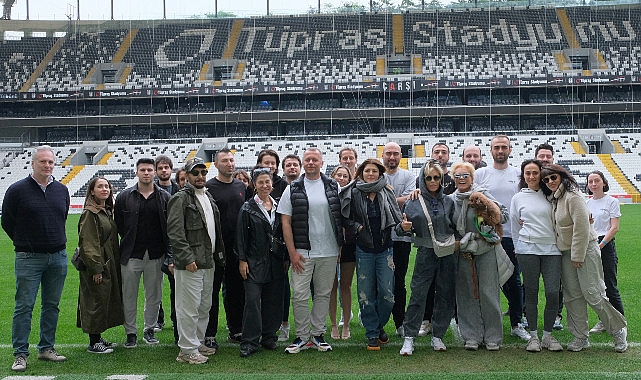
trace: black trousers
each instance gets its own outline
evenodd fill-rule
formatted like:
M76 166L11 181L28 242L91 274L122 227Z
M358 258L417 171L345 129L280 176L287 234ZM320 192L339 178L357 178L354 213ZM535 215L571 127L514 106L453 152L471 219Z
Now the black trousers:
M281 325L283 302L283 279L279 277L268 283L256 283L250 280L244 282L244 295L245 300L243 317L242 332L242 345L249 345L257 347L261 344L276 342L277 338L276 333Z

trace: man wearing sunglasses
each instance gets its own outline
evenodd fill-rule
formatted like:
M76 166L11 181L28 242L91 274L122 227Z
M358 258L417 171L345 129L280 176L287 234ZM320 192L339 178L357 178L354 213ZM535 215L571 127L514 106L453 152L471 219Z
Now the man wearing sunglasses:
M520 173L519 169L508 164L508 160L512 150L509 138L504 135L497 135L491 139L491 155L493 159L493 165L475 171L474 182L483 186L503 205L507 207L511 204L512 197L519 191L518 186ZM514 273L503 286L503 292L508 301L509 312L511 325L511 336L517 336L527 342L531 337L522 323L524 298L523 288L521 280L521 272L515 254L509 219L503 226L503 236L500 242L514 265Z
M163 273L161 269L162 264L169 252L169 242L167 236L167 203L170 197L169 193L160 188L154 181L155 175L155 161L151 158L140 158L136 164L137 183L118 194L114 207L114 218L120 237L120 243L123 304L125 317L124 328L127 335L125 348L135 348L137 344L137 326L136 322L138 293L141 276L143 277L145 298L143 340L148 344L159 344L154 331L157 322L162 293Z
M220 221L220 212L213 198L206 190L207 167L201 158L196 157L186 161L187 184L170 199L168 207L167 233L172 246L174 259L176 296L176 308L179 337L178 344L180 351L176 359L177 361L191 364L202 364L208 361L207 356L215 354L216 349L205 345L205 330L208 324L212 299L214 278L216 264L224 262L225 252Z

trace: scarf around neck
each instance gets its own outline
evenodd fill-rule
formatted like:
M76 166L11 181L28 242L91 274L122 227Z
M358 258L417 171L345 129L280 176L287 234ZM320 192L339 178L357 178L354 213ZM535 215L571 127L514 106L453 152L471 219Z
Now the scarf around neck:
M391 188L387 185L387 180L385 176L380 176L375 182L366 183L361 178L354 181L342 188L340 193L341 205L341 212L344 217L349 218L351 211L351 206L352 188L355 187L359 190L365 193L378 193L378 202L381 212L381 228L383 229L395 225L401 221L402 217L398 208L394 208L392 202L396 203L396 198L394 193Z
M469 203L469 198L472 193L476 192L480 192L485 193L487 189L475 183L473 183L469 191L465 192L461 192L457 189L454 194L457 203L461 206L460 213L456 221L456 227L458 232L462 235L466 235L466 228L467 214Z

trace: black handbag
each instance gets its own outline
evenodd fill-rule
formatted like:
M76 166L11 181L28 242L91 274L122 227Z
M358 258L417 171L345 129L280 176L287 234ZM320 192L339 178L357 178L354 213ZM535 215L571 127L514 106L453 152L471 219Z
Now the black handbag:
M78 271L82 271L86 270L86 267L80 256L80 247L77 247L72 257L71 262L72 264Z

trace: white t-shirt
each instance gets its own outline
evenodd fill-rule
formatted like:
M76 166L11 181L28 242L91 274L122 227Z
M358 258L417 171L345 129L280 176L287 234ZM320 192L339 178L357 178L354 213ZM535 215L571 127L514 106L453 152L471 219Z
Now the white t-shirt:
M297 249L298 252L304 256L314 258L331 257L338 256L339 248L335 238L335 234L333 228L332 217L325 191L324 184L321 178L315 180L311 180L305 177L303 181L308 200L309 208L308 213L309 235L308 239L312 250ZM291 191L289 185L283 193L277 208L277 212L282 214L292 216Z
M587 204L594 220L593 226L598 236L605 235L610 228L611 218L619 218L621 215L619 201L612 197L606 194L605 196L599 199L591 198L587 200Z
M499 170L488 166L475 171L474 178L474 182L486 188L491 195L500 203L507 208L510 207L512 198L518 191L518 187L520 171L517 167L509 166L505 169ZM504 230L503 236L507 238L512 238L512 233L509 218L507 222L503 224Z
M412 173L407 170L399 168L395 174L384 173L388 184L392 186L396 197L406 196L416 189L416 179ZM391 237L393 241L402 241L411 242L413 237L407 236L398 236L393 228Z

